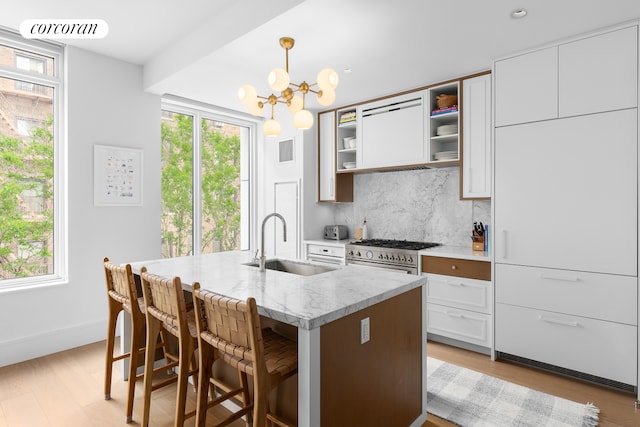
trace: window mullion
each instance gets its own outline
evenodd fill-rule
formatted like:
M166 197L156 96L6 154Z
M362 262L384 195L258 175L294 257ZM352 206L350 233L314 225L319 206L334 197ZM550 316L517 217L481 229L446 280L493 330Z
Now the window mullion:
M193 196L193 227L192 231L193 235L193 255L200 255L202 251L202 174L201 162L202 148L201 121L201 114L197 113L193 117L193 180L193 188L192 192Z

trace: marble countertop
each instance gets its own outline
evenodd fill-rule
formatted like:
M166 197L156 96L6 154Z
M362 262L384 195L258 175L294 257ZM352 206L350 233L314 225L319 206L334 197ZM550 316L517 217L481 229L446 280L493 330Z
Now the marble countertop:
M141 267L145 266L150 273L168 277L179 276L187 289L196 281L200 283L202 288L227 296L239 299L255 297L261 315L301 328L310 330L425 284L427 278L420 276L406 275L375 268L356 266L335 266L334 270L324 273L306 277L288 273L269 270L261 273L257 267L243 265L253 260L250 251L233 251L211 254L136 262L131 263L134 272L139 273Z
M481 261L491 261L491 253L487 252L475 251L471 250L471 245L467 246L450 246L444 245L419 251L421 255L430 256L428 255L450 258L454 258Z

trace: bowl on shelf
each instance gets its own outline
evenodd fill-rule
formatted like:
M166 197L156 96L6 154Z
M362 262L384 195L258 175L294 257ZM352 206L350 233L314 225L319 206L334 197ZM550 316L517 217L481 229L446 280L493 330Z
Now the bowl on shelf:
M350 141L355 140L355 137L351 136L349 137L344 137L343 140L343 148L345 149L354 148L350 146Z
M345 145L345 148L349 148L352 149L356 148L357 141L358 140L354 138L347 140L347 145Z
M436 132L437 136L451 135L454 134L458 133L458 125L452 124L448 125L442 125L437 127Z
M344 169L352 169L356 167L356 162L344 162L343 165Z

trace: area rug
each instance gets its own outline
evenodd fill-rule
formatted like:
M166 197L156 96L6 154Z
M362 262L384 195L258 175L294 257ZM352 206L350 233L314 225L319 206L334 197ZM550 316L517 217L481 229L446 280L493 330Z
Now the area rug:
M430 413L462 427L486 427L490 426L503 427L513 426L524 427L565 427L586 427L597 426L599 409L591 404L581 404L534 390L471 370L428 357L427 362L427 409Z

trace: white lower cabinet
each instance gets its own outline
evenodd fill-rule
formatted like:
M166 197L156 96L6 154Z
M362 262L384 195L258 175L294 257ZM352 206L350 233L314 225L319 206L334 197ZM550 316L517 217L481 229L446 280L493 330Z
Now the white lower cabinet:
M491 346L491 315L467 310L463 310L436 304L427 303L427 331L428 333L442 336L488 348Z
M490 270L490 262L480 262L481 270L476 269L478 261L471 261L455 259L450 259L450 264L456 269L449 269L457 276L432 273L428 271L442 271L448 259L433 257L423 257L423 269L426 273L427 281L427 331L431 339L438 341L438 337L444 337L454 341L446 341L450 344L470 344L488 349L492 348L493 324L493 295L491 281L478 279L473 277L486 277L485 270Z
M573 316L530 308L496 303L496 350L525 358L632 385L636 384L637 374L637 330L635 326L577 316Z
M637 378L637 303L638 293L636 277L567 270L495 264L495 297L496 301L495 324L495 351L509 354L635 386Z

